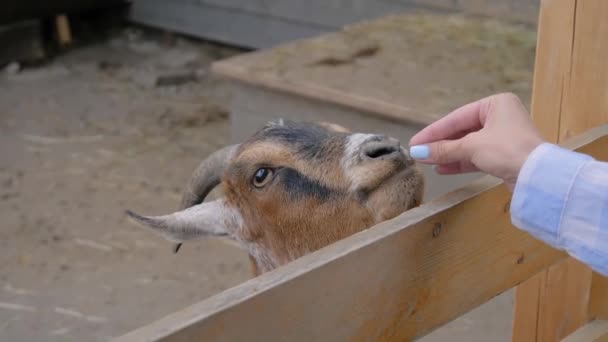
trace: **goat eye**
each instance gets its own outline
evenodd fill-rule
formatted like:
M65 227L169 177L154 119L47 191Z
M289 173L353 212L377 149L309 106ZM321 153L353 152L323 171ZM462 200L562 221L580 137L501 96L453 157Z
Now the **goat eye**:
M260 188L266 185L271 179L273 172L271 169L267 168L261 168L256 171L256 172L253 178L253 185L258 188Z

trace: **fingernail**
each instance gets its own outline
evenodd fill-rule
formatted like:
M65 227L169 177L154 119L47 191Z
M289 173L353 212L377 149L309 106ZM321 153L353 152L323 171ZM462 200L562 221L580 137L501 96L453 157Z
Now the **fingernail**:
M411 146L409 152L411 157L415 159L422 159L420 160L428 159L430 156L430 149L428 145L417 145L415 146Z

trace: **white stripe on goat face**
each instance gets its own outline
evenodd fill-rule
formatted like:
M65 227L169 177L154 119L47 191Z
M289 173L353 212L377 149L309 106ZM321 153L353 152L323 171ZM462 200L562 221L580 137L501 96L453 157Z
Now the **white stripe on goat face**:
M361 145L368 141L377 135L372 134L356 133L348 136L346 142L343 156L341 161L341 165L344 173L350 182L350 186L351 190L356 189L358 186L357 181L354 176L353 168L357 163L361 161L361 154L360 156Z

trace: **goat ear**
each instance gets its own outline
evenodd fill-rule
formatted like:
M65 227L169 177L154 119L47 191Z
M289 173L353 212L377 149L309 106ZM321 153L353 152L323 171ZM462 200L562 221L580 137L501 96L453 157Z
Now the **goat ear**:
M234 221L237 215L232 208L228 207L223 200L217 200L215 201L202 203L178 212L162 216L142 216L127 209L126 214L135 221L159 234L170 241L179 242L213 236L219 236L228 235L228 228L225 222Z

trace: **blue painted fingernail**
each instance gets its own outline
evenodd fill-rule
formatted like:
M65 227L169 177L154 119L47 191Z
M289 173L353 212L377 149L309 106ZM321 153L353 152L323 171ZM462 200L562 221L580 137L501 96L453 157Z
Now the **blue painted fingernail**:
M415 159L419 159L421 160L428 159L430 156L430 149L428 145L417 145L415 146L411 146L409 152L411 157Z

